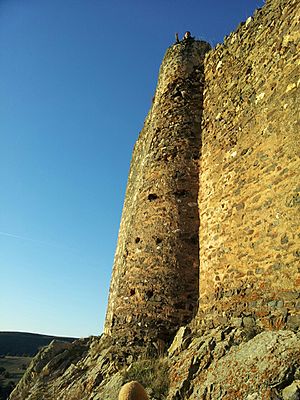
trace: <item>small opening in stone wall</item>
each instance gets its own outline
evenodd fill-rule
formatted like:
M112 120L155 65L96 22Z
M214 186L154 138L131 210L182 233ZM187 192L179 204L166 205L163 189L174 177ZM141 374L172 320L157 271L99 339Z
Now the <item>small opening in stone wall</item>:
M182 178L185 177L185 172L183 171L176 171L173 176L174 179Z
M163 240L161 238L157 237L156 240L156 244L158 244L162 243Z
M174 192L174 195L177 197L185 197L187 196L189 192L187 190L183 189L182 190L178 190Z
M140 242L141 239L138 237L136 237L135 242L136 244Z
M179 303L175 303L174 306L177 310L181 309L184 310L186 305L184 302L177 302Z
M150 193L148 196L148 200L150 201L154 201L154 200L158 199L158 198L157 194L153 193Z
M130 289L130 296L136 295L135 294L135 289L133 288L134 289Z
M145 294L146 301L147 300L148 300L152 298L154 293L153 294L153 290L147 290Z

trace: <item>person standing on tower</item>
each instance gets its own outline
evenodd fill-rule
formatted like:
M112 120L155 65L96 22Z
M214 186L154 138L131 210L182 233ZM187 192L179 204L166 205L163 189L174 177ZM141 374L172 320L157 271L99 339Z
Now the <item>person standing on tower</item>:
M192 37L190 31L186 31L184 35L183 40L194 40L194 37Z

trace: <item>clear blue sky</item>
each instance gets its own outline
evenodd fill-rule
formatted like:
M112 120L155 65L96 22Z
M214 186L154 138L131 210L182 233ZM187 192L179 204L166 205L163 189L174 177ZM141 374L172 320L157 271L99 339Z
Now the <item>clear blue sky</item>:
M71 336L83 336L96 335L102 332L113 260L132 149L147 113L154 93L159 67L166 48L173 43L175 31L182 36L187 29L198 38L207 40L214 46L263 4L263 0L75 0L0 0L0 238L0 330L24 331Z

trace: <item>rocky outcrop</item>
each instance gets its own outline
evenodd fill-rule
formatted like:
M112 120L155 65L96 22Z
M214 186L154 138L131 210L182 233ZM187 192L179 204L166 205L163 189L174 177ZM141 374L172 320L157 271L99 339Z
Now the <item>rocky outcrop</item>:
M149 360L141 348L129 346L125 347L109 336L104 335L83 340L79 340L71 344L53 342L47 347L41 350L31 363L27 371L10 397L11 400L38 400L42 399L63 400L81 399L108 400L117 399L120 390L124 383L141 378L137 373L144 370L142 383L149 388L149 383L159 372L165 369L160 362ZM145 376L151 372L150 376Z
M239 399L257 400L270 399L284 399L288 391L293 392L300 376L300 343L299 336L290 331L268 331L258 334L253 338L247 341L248 332L231 327L224 330L218 329L212 331L205 335L193 338L187 349L180 352L172 361L170 372L170 379L171 385L168 400L186 399L193 400L199 399L216 400L222 399L226 400ZM293 387L289 386L294 382Z
M255 400L281 399L286 400L298 399L300 374L300 335L291 331L265 331L260 333L244 328L231 327L219 328L204 332L192 332L190 328L181 328L169 349L168 353L157 358L150 358L131 348L122 347L110 338L104 335L99 338L93 337L88 340L67 344L52 343L49 347L42 350L34 360L16 389L11 395L10 400L38 400L42 399L57 400L110 400L117 399L122 386L129 381L138 380L145 388L150 400L179 400L183 399L230 400L234 399Z
M13 399L28 399L32 400L44 398L55 398L58 386L62 389L68 388L68 381L61 382L61 377L66 376L66 372L72 370L77 363L84 359L90 344L90 339L85 339L81 340L78 340L72 343L61 342L54 340L46 347L42 348L38 354L33 359L30 365L16 388L9 397ZM47 386L49 382L53 382L50 387ZM43 397L45 392L47 392L47 397Z

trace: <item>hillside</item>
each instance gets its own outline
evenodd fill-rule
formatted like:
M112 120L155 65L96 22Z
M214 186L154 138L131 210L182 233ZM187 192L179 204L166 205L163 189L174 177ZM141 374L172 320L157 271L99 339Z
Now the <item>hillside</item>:
M65 337L61 337L31 333L21 332L0 332L0 400L6 399L9 395L17 383L22 377L31 360L38 352L41 348L49 345L54 340L62 342L73 342L76 338Z
M17 383L22 377L26 369L29 365L33 357L11 356L6 356L4 357L0 357L0 400L6 399L14 388Z
M58 337L54 336L31 333L19 332L0 332L0 356L10 355L11 356L22 356L24 355L33 357L37 353L41 347L47 346L51 341L55 339L60 341L71 342L75 340L75 338L65 337Z

